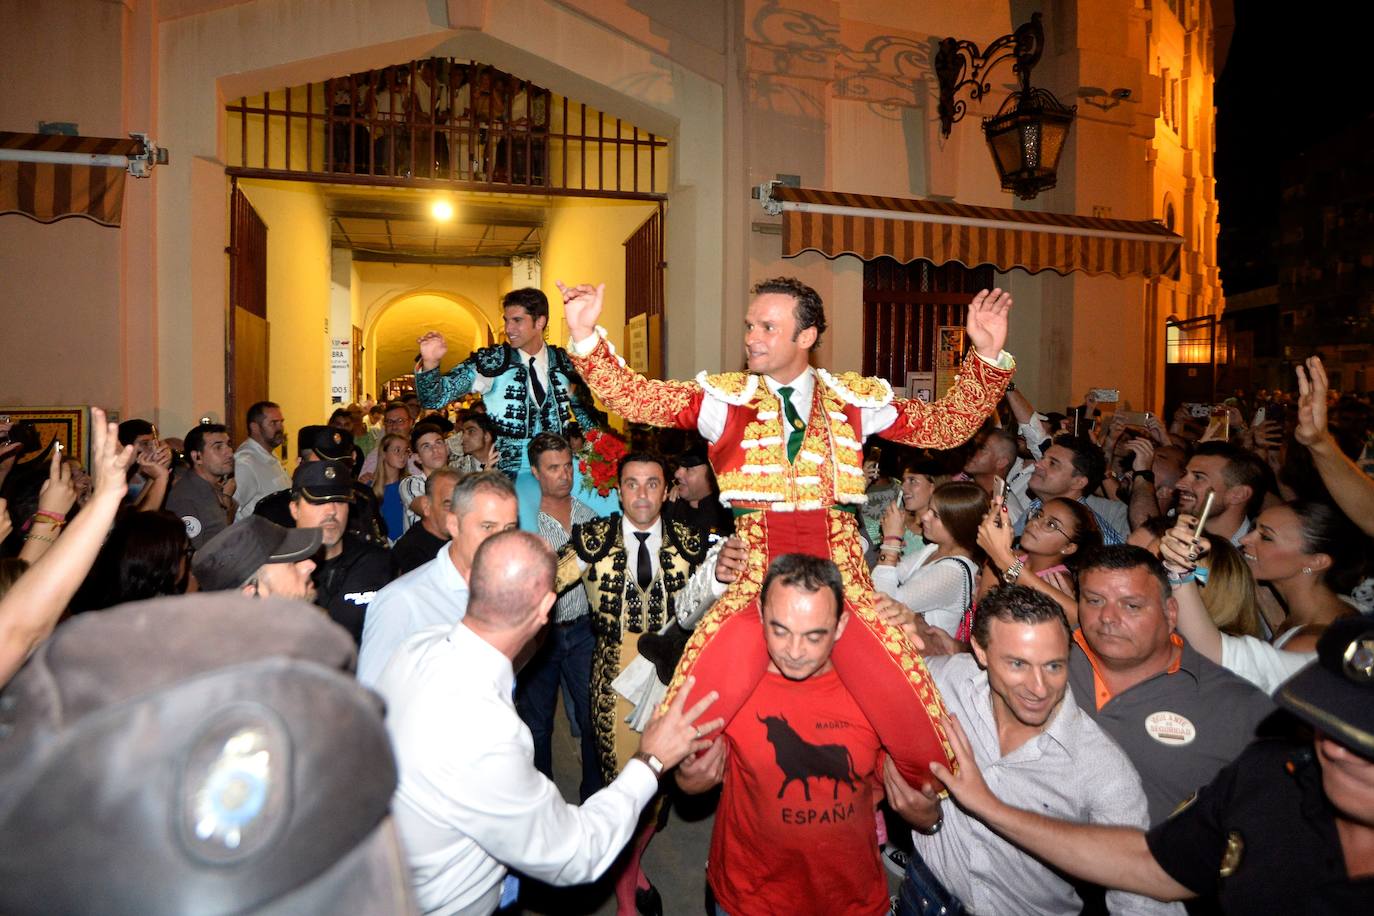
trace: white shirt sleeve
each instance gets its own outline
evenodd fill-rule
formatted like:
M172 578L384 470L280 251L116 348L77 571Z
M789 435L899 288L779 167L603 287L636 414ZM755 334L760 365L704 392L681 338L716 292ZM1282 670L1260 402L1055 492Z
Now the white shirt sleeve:
M1295 652L1284 650L1251 636L1233 636L1222 632L1221 637L1221 665L1269 694L1288 678L1317 658L1316 652Z
M613 782L579 806L566 803L555 784L534 769L526 750L518 741L497 741L475 753L460 754L461 769L443 763L444 753L436 753L428 775L443 792L425 793L426 817L457 825L492 858L524 874L557 886L580 884L595 880L615 861L637 826L639 814L658 790L658 780L644 763L631 760Z
M962 561L928 563L912 570L905 578L901 574L902 563L895 567L881 565L874 569L872 576L875 588L902 603L916 613L923 615L927 624L941 628L951 635L955 635L971 598L970 577Z
M236 520L244 519L252 515L257 502L266 494L251 461L246 455L242 457L236 453L235 460L235 499L238 505Z

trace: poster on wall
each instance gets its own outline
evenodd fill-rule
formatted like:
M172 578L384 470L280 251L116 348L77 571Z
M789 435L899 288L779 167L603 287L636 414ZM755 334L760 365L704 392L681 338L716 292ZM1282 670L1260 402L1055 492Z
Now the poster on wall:
M942 326L937 328L935 361L935 397L941 397L953 386L955 377L958 372L965 345L965 328L961 326Z
M642 313L627 321L625 335L626 349L626 361L630 368L639 373L648 375L649 371L648 361L649 357L647 314Z
M84 406L68 406L41 408L0 406L0 448L6 448L12 443L18 445L20 451L19 464L23 465L40 457L54 440L59 441L67 454L78 458L89 467L89 408ZM118 422L118 411L109 411L108 422Z
M929 403L934 400L935 372L908 372L907 377L906 396Z
M352 370L351 361L352 340L332 339L331 344L330 360L331 372L331 402L336 404L345 402L351 399Z

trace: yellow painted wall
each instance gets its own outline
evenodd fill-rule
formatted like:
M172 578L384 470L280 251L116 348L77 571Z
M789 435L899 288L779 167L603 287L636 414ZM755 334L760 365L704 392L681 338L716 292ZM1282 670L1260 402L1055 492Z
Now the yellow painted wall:
M331 411L329 373L330 242L326 212L317 187L308 183L243 181L239 184L268 228L267 283L269 335L269 398L280 404L290 432L303 425L325 423Z
M561 295L554 282L561 281L569 285L583 282L607 284L600 324L606 328L611 341L618 349L622 349L626 309L625 296L625 262L623 242L656 210L655 205L638 202L611 201L584 199L567 199L556 202L549 214L541 260L542 288L550 300L549 342L566 347L567 329L563 316Z

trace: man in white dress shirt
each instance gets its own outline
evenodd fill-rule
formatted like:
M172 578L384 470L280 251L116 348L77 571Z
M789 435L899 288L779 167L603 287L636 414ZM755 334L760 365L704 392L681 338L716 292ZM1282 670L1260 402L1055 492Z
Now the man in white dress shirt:
M963 726L986 779L1001 797L1051 816L1079 822L1148 828L1147 801L1139 778L1124 752L1078 706L1068 684L1070 629L1062 610L1052 599L1021 585L995 590L979 602L971 642L973 653L927 659L950 714ZM928 785L913 790L888 762L884 776L890 804L913 826L914 853L908 862L897 911L902 916L936 911L943 906L950 912L1012 912L1042 916L1080 911L1083 903L1072 885L1037 859L1022 852L951 801L944 805ZM1181 913L1181 907L1111 890L1106 899L1111 913Z
M236 521L253 515L256 504L263 497L290 487L291 479L273 452L282 445L285 439L283 414L278 405L269 401L262 401L251 405L246 414L248 437L235 451L234 462L235 497L238 507Z
M497 908L508 868L557 886L592 882L614 862L658 788L661 773L710 743L701 737L721 727L721 719L696 724L716 696L713 692L686 712L681 708L688 691L681 691L671 707L647 726L637 752L616 780L578 807L563 801L555 785L533 768L533 740L512 703L515 669L533 652L554 601L555 558L542 541L527 532L514 531L493 536L476 552L470 576L470 599L466 616L452 627L433 627L406 640L390 660L376 686L388 703L388 727L397 756L399 783L392 809L409 858L418 902L423 912L439 914L488 914Z
M468 582L475 552L488 537L517 526L517 508L514 487L506 476L491 470L466 477L454 487L445 523L450 539L433 560L404 575L376 593L365 618L358 664L358 681L373 686L397 646L417 631L440 624L451 625L462 619L468 603Z

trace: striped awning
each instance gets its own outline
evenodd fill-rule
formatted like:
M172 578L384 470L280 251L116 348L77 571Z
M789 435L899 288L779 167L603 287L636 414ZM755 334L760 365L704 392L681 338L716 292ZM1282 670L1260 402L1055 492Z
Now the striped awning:
M16 213L47 223L74 216L86 218L105 226L117 227L120 223L126 172L125 168L40 162L0 161L0 214ZM36 150L45 152L129 156L141 153L144 145L139 140L61 135L0 132L0 149Z
M831 258L850 253L866 260L887 256L902 262L928 260L938 265L952 261L971 267L988 263L1003 271L1020 268L1032 273L1050 269L1062 274L1077 270L1092 274L1160 276L1178 278L1182 238L1157 223L964 205L950 202L872 196L773 185L771 199L782 206L782 256L791 257L812 250Z

